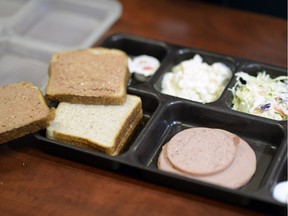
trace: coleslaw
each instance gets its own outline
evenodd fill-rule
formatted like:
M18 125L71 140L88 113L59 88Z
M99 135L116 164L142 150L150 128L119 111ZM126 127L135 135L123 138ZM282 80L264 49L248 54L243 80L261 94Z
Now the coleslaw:
M243 112L276 120L287 120L288 112L288 76L280 76L273 79L264 71L262 72L258 72L257 76L252 76L245 72L241 71L236 73L235 76L237 76L235 84L231 90L233 95L232 105L233 103L232 109Z

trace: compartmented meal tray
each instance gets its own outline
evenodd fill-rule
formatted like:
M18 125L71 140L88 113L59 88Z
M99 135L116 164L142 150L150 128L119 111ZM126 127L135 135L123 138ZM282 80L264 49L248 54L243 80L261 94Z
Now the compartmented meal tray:
M102 153L73 146L68 144L50 140L45 135L45 130L35 135L47 150L52 153L75 160L110 169L117 169L123 166L138 170L147 180L185 191L210 197L243 206L276 213L283 214L288 210L286 205L275 200L272 195L274 186L279 182L287 179L287 166L285 162L287 158L287 121L278 121L237 111L231 109L232 97L231 89L236 81L235 72L246 69L248 73L255 75L257 71L265 70L272 77L286 75L286 69L238 58L187 47L183 47L176 45L131 35L118 34L108 37L100 46L120 49L126 52L131 57L143 54L150 55L159 60L160 66L153 76L144 81L139 81L133 75L128 87L128 93L140 96L143 103L144 118L141 124L123 152L117 156L109 156ZM183 130L196 127L220 128L236 134L248 143L255 153L257 163L256 172L250 181L238 189L231 189L207 183L159 170L157 166L158 157L163 145L167 143L174 135ZM196 54L202 56L204 61L210 64L214 62L223 62L231 69L232 75L223 92L217 100L210 103L203 103L161 93L161 82L165 73L171 70L173 66L184 60L192 58Z

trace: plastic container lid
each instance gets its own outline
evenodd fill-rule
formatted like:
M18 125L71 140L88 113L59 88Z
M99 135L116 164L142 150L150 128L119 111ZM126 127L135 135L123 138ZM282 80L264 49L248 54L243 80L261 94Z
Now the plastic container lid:
M44 90L48 77L48 66L53 53L62 50L78 49L91 47L107 30L120 16L122 12L122 6L118 1L96 0L1 0L0 6L0 86L13 82L23 81L27 81L31 82Z

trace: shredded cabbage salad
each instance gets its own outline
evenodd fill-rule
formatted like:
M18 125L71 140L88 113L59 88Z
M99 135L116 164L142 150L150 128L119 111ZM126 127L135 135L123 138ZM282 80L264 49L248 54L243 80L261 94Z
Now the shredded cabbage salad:
M231 90L234 96L232 102L233 104L232 109L243 112L276 120L287 120L288 110L288 76L280 76L276 78L272 79L265 71L261 72L258 72L257 76L252 76L245 72L236 72L236 83Z

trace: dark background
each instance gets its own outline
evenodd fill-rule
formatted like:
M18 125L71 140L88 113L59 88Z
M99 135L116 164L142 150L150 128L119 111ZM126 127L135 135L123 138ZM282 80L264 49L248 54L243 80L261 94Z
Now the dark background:
M203 0L211 3L218 4L229 7L238 9L251 11L262 14L278 17L285 19L287 19L287 0L236 0Z

